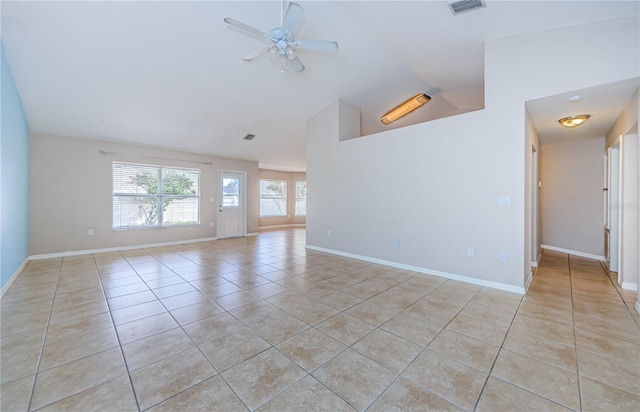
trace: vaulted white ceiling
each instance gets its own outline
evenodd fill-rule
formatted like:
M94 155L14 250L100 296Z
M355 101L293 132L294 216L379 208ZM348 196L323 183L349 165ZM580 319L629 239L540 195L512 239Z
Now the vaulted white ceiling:
M284 72L267 56L247 64L239 58L264 46L261 42L228 27L222 19L229 16L267 32L281 21L281 1L143 2L2 2L2 40L32 132L140 144L256 161L263 167L290 170L305 170L305 121L336 99L342 99L361 108L363 135L484 108L483 43L491 39L626 16L638 16L639 1L486 1L487 7L455 16L444 1L312 1L298 0L306 11L297 38L336 40L340 46L336 53L301 51L299 55L307 69L303 73ZM385 111L421 91L434 98L426 106L388 127L378 121ZM540 124L564 114L552 113L540 104L533 121ZM248 132L257 135L250 143L242 139Z

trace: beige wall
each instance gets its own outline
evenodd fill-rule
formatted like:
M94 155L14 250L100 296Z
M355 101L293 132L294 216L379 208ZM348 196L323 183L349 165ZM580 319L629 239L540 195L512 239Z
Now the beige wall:
M495 40L485 43L485 109L350 140L341 135L359 114L346 109L344 102L334 102L307 123L307 174L309 185L307 240L309 246L420 268L431 273L443 273L522 292L531 267L531 248L524 243L531 238L530 210L526 206L531 200L527 184L532 180L530 164L531 141L526 138L526 101L601 84L627 79L638 75L639 48L637 19L629 18ZM564 51L577 43L591 44L589 53L567 55ZM510 206L500 207L497 200L504 195L510 197ZM475 257L465 255L468 247L475 247ZM506 252L506 262L498 260L499 252Z
M259 217L259 227L261 228L274 226L291 225L302 225L306 224L306 216L295 216L295 185L297 181L306 181L306 173L302 172L289 172L264 169L259 170L260 179L266 179L283 180L286 182L287 194L287 216L281 217Z
M30 152L30 255L111 248L216 237L217 199L219 195L218 170L247 171L247 233L256 233L258 228L259 201L257 196L252 194L258 193L259 177L257 162L239 160L99 141L38 134L32 133ZM200 226L113 231L112 226L112 161L195 168L201 169L200 193L201 197ZM137 156L100 154L99 150ZM87 234L90 227L95 231L93 237ZM212 162L211 166L193 162ZM214 222L214 227L210 228L210 222ZM209 201L213 196L214 204ZM166 160L178 159L187 161Z
M604 146L604 137L599 137L554 144L543 146L541 153L541 175L542 187L540 191L541 197L542 233L541 244L599 256L604 256L603 207L603 193L602 189L604 164L603 154Z

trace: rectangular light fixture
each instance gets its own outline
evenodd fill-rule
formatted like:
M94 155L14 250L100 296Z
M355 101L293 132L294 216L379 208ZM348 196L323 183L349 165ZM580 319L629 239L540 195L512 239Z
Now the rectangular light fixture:
M431 100L431 97L423 93L420 93L413 97L391 110L381 117L381 122L386 125L387 125L395 121L404 116L423 105Z

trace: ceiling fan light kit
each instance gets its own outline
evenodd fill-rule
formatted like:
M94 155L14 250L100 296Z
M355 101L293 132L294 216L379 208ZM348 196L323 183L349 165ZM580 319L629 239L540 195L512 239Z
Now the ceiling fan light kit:
M386 113L380 119L383 124L387 125L395 121L420 107L430 101L431 97L423 93L419 93Z
M282 72L290 68L297 72L305 71L304 66L297 55L297 49L302 49L326 51L335 51L338 47L338 43L334 41L316 40L296 40L294 32L299 28L301 22L304 9L297 3L291 2L288 6L286 13L283 18L280 26L274 27L268 34L239 21L228 17L224 19L226 23L242 30L249 34L257 35L261 39L271 44L271 46L260 49L243 57L243 61L250 62L267 53L271 53L274 56L280 56L280 67Z
M574 115L562 118L557 121L562 125L562 126L570 128L574 128L583 124L590 118L590 115L586 114L581 114L583 115Z

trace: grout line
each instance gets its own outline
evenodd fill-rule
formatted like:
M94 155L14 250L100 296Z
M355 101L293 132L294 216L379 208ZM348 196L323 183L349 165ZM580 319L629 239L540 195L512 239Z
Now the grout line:
M37 382L40 366L44 349L46 342L47 334L51 319L56 295L61 272L63 263L63 259L60 259L60 262L57 275L58 278L55 286L48 318L46 323L45 332L42 341L42 345L38 356L38 360L36 366L34 379L32 388L27 407L27 411L30 411L34 393Z

